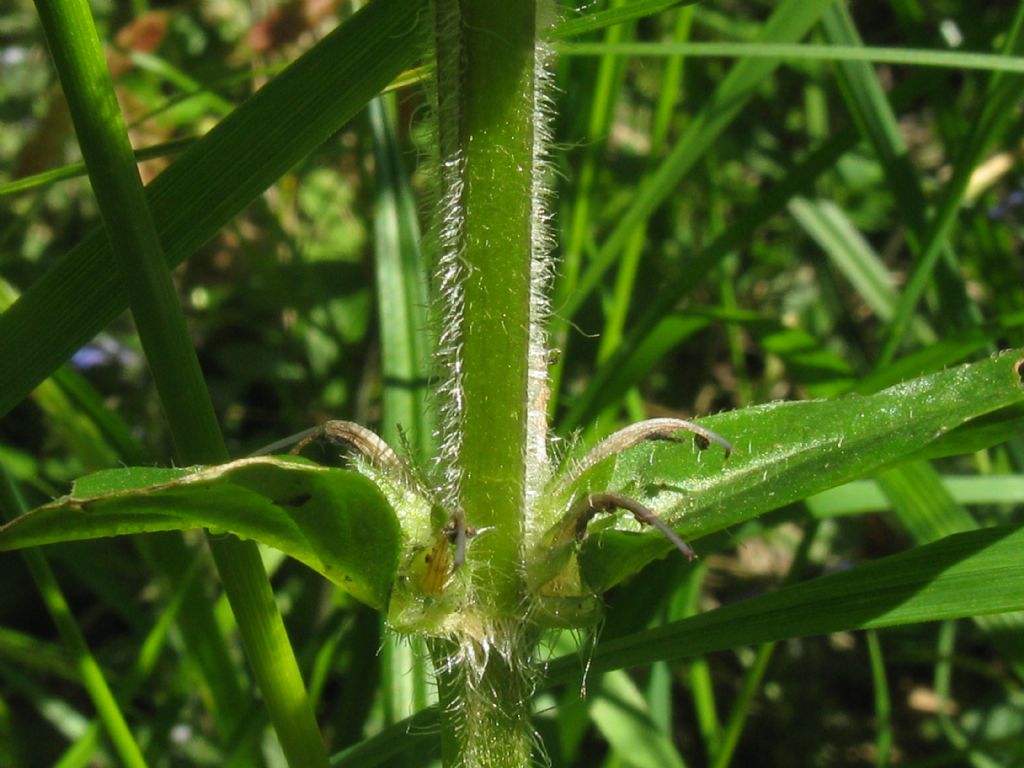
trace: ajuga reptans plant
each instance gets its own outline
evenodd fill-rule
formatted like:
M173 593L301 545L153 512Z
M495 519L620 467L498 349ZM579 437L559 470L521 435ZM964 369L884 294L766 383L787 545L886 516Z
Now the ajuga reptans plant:
M447 766L525 766L541 753L530 722L531 695L543 683L533 656L546 629L591 629L601 620L601 593L673 549L692 559L689 541L911 457L961 454L1007 438L1022 398L1020 353L1008 353L863 397L758 406L700 420L654 419L617 431L588 451L573 444L553 452L548 429L548 293L553 271L546 181L552 86L546 32L556 22L553 2L516 0L376 0L344 27L350 46L368 26L389 41L408 34L410 25L432 39L438 186L433 277L439 449L431 461L418 462L361 425L334 421L298 437L299 446L320 437L349 448L357 472L321 467L295 456L272 456L297 440L282 441L249 458L230 462L196 438L178 457L183 468L116 469L81 478L68 496L22 516L0 530L0 549L120 534L207 527L269 544L304 562L363 602L384 613L394 632L427 640L437 681L443 757ZM264 633L239 625L276 731L292 766L328 764L295 665L284 684L272 674L279 658L258 645L268 636L279 643L285 632L279 619ZM937 593L936 606L903 615L901 621L974 614L986 589L992 589L990 613L1020 609L1020 598L999 591L1020 558L989 563L1001 579L979 578L968 599L952 604L938 588L945 575L928 570L932 563L969 561L994 542L985 535L924 552L906 584L906 601ZM876 614L840 614L810 625L758 622L756 636L736 630L733 645L861 626L900 609L874 599L867 576L855 605L870 605ZM196 146L219 157L237 147L232 131L295 82L284 72ZM828 5L824 0L785 0L767 24L782 42L799 40ZM209 159L201 152L181 158L151 186L155 192L189 202L189 194L167 194ZM197 409L193 398L179 398L182 411L164 403L178 431ZM334 61L312 71L316 50L289 71L328 77ZM821 599L799 615L826 616L838 601ZM230 564L224 537L214 537L218 566ZM144 292L131 294L137 318L151 303ZM643 642L637 641L613 663L627 665ZM274 613L272 591L263 583L262 609ZM404 54L377 89L415 58ZM722 93L716 116L728 115L734 101ZM113 205L106 226L116 228L121 210ZM104 173L92 179L102 206ZM193 232L180 241L194 246L203 239ZM681 653L676 646L645 661ZM264 576L251 546L246 556ZM848 573L828 583L849 586ZM166 295L174 296L163 261ZM160 392L180 391L171 379ZM337 126L324 124L320 142ZM82 248L103 248L95 237ZM988 417L972 432L972 419Z

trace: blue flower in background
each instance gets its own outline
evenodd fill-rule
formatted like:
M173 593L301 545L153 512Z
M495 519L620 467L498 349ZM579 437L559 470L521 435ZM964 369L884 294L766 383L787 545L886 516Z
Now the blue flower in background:
M73 368L80 370L88 370L107 365L118 365L125 368L134 368L141 364L141 356L134 350L126 347L108 335L101 335L75 352L70 361Z

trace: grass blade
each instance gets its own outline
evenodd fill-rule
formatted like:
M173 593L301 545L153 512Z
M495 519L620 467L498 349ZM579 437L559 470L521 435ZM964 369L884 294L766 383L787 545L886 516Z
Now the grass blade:
M24 553L26 563L49 614L56 625L63 642L73 656L77 670L119 758L129 768L146 768L147 763L127 723L115 696L107 683L100 666L90 650L54 575L42 552L31 550ZM19 495L8 474L0 468L0 511L3 517L10 518L24 510Z
M942 483L939 473L927 462L915 462L882 474L877 479L879 486L891 502L896 515L917 543L928 543L958 532L978 529L978 523L968 511L958 504ZM980 616L974 620L990 637L1008 664L1020 679L1024 679L1024 616L1018 615Z
M380 436L392 446L401 445L403 431L416 457L424 461L430 456L433 433L427 387L432 357L429 342L427 307L429 301L416 207L394 131L394 106L392 97L377 97L368 107L377 171L377 185L374 209L374 256L378 319L380 329L383 384L382 406L384 415Z
M622 672L614 671L601 677L589 707L590 715L595 724L617 754L636 768L684 768L685 764L668 735L660 729L654 721L642 694L630 678Z
M1024 74L1024 57L958 51L954 52L922 49L875 47L852 45L822 45L799 43L657 42L585 42L581 43L561 43L556 47L560 54L570 56L605 56L658 58L676 56L752 59L758 58L793 61L825 61L871 63L882 63L963 70L978 70L1019 74Z
M590 672L644 665L656 660L681 659L738 646L847 630L890 627L903 624L1024 610L1024 560L1018 556L1024 541L1024 527L994 527L960 534L849 570L720 608L692 618L630 636L607 641L596 649L589 663ZM579 660L575 656L549 665L549 682L573 680L581 672Z
M637 0L621 6L608 9L565 20L555 25L547 34L548 39L558 40L576 36L599 30L611 26L635 20L673 8L694 4L701 0Z

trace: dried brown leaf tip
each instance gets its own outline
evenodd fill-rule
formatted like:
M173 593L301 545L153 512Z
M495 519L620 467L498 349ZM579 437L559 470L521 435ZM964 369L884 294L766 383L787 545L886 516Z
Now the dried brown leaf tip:
M267 455L290 448L289 453L296 455L300 453L312 443L324 441L340 446L357 454L365 459L376 469L400 482L409 488L418 489L420 485L409 463L373 431L356 423L339 420L329 420L320 425L266 446L250 455L254 456Z
M706 449L713 443L720 445L725 451L726 458L736 451L729 442L715 432L687 420L672 418L658 418L643 421L626 427L614 433L600 442L584 456L582 460L567 472L562 486L566 487L580 477L584 472L605 459L623 452L643 442L657 440L675 442L683 442L682 433L691 433L698 449Z
M589 523L597 514L611 512L621 509L631 512L638 521L655 528L671 541L674 546L689 560L695 560L696 554L688 544L650 509L634 499L615 493L594 493L585 495L574 508L571 514L576 523L576 539L582 539Z

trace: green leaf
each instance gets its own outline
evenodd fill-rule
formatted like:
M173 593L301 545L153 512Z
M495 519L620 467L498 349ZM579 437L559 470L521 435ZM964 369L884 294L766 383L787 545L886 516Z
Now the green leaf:
M70 495L28 513L0 528L0 551L38 545L129 534L205 527L259 541L298 559L375 609L384 607L398 564L399 530L395 513L373 483L357 473L284 458L261 457L245 459L214 467L174 470L128 468L104 471L77 481Z
M1024 388L1018 371L1022 350L1005 352L977 364L964 366L908 382L870 396L849 395L835 400L773 403L717 415L698 422L730 441L738 450L728 459L717 446L701 451L692 443L647 442L595 465L573 484L573 494L610 490L630 496L649 506L686 538L695 539L843 483L900 463L911 455L960 445L942 438L987 415L988 429L981 433L994 443L1009 437L1007 430L999 430L1000 411L1011 415L1024 401ZM580 555L586 581L597 591L604 591L672 548L665 538L610 529L589 537ZM629 524L624 518L591 524L622 527Z
M681 659L738 646L835 632L1011 612L1024 609L1024 560L1019 556L1024 543L1024 526L990 528L951 536L937 542L849 570L788 587L657 628L611 640L599 645L586 664L590 673L647 664L657 660ZM578 657L565 657L548 665L550 684L577 677L581 665Z
M941 476L928 462L912 462L881 474L878 478L878 485L891 502L897 517L917 543L928 543L950 534L976 529L978 524L973 515L961 506L942 482ZM975 621L990 635L1004 660L1020 678L1024 678L1024 616L1017 614L997 617L980 616Z

